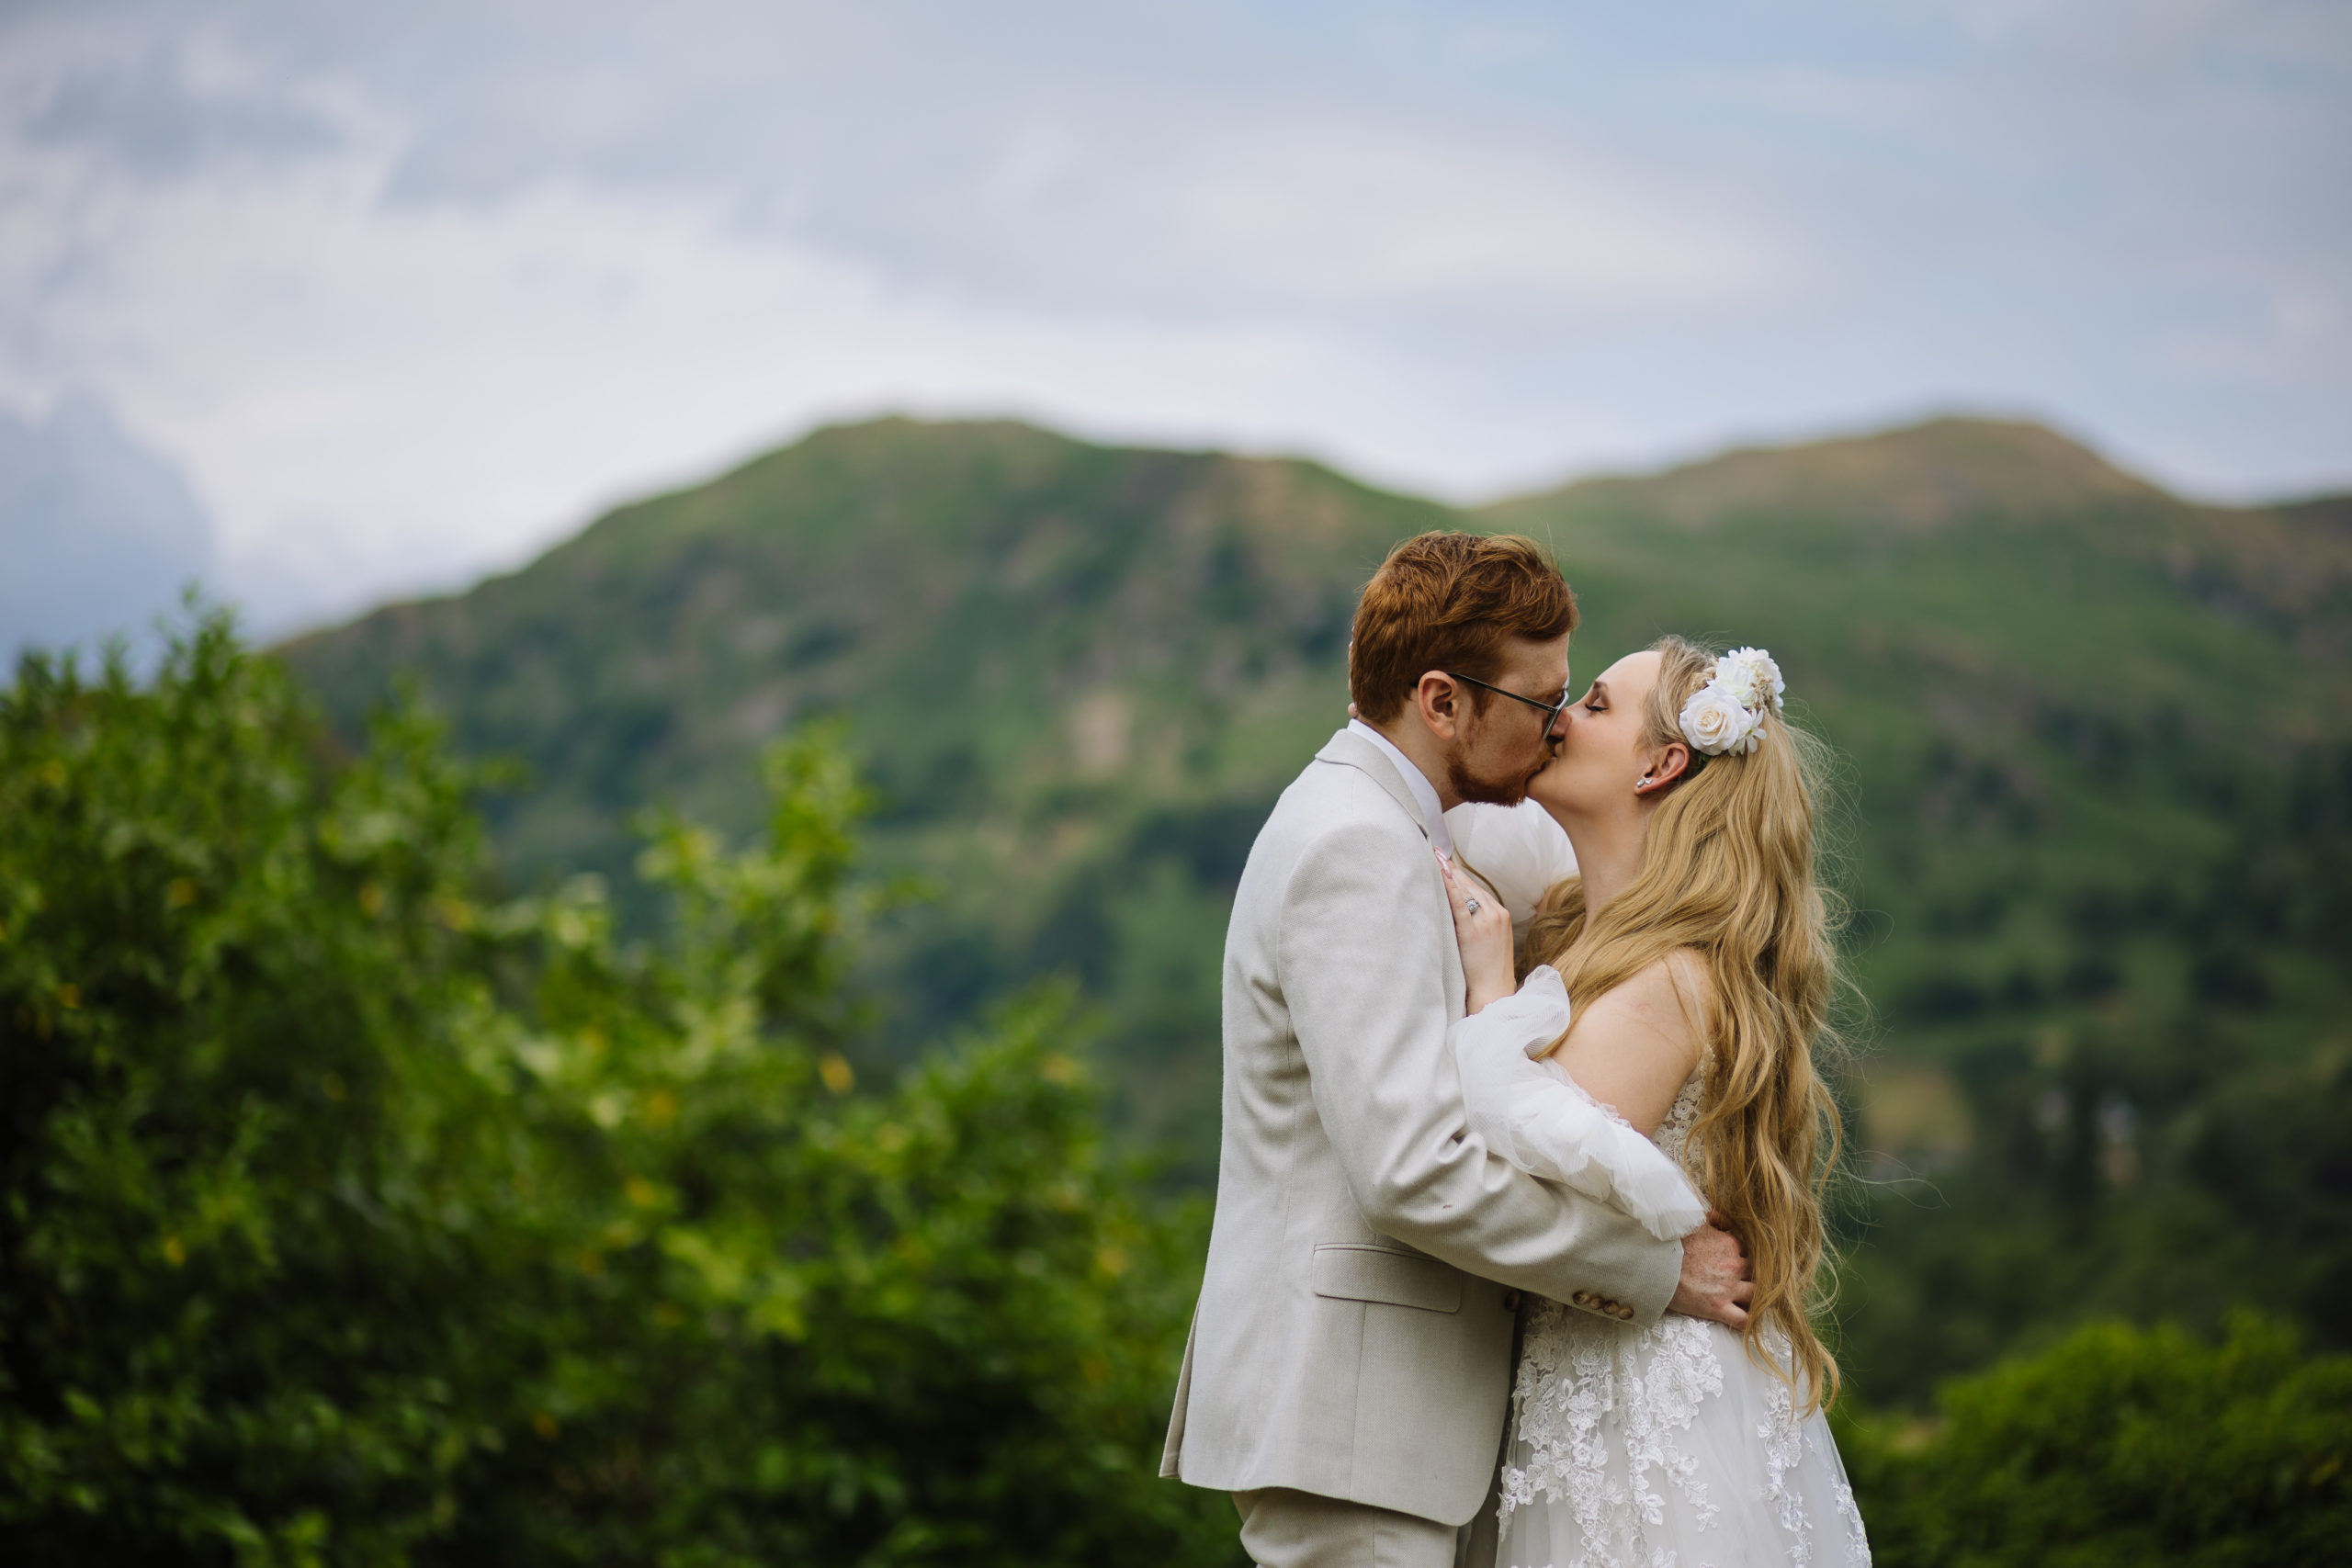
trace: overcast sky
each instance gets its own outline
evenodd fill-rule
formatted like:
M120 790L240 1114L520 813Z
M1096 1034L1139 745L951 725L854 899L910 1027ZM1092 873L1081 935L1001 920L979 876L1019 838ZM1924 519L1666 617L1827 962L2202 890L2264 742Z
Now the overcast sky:
M1091 434L1310 452L1385 481L1466 498L1750 440L1861 428L1953 407L2046 417L2162 480L2214 498L2275 496L2352 484L2352 16L2339 0L1679 0L1675 4L794 4L790 1L25 4L0 5L0 404L30 420L76 389L184 469L218 526L226 581L282 622L514 562L629 492L691 479L825 420L880 412L1019 412Z

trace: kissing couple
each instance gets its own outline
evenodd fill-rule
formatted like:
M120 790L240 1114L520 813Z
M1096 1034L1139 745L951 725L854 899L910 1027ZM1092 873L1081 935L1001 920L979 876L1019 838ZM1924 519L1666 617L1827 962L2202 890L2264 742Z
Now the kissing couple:
M1676 637L1619 660L1572 703L1567 653L1577 606L1558 570L1532 540L1437 531L1398 544L1363 590L1348 659L1353 716L1283 795L1253 845L1238 888L1223 961L1223 1135L1213 1232L1161 1472L1235 1496L1243 1547L1261 1568L1522 1568L1867 1563L1870 1549L1822 1409L1838 1374L1808 1314L1825 1242L1820 1197L1836 1111L1812 1061L1838 973L1815 866L1815 744L1786 720L1778 667L1752 648L1719 659Z

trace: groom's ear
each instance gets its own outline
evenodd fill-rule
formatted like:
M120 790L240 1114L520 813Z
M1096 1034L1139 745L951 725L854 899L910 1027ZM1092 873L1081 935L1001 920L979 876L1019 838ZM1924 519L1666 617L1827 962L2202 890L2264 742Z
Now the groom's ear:
M1455 739L1462 717L1461 707L1463 694L1454 680L1442 671L1428 671L1421 675L1414 690L1413 702L1426 726L1438 739L1450 741Z

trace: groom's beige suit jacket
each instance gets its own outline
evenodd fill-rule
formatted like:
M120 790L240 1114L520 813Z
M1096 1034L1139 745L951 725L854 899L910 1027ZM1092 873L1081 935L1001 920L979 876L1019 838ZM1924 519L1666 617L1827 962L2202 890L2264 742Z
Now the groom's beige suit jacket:
M1217 1196L1205 1275L1179 1382L1161 1473L1219 1490L1293 1489L1461 1525L1488 1495L1507 1413L1517 1294L1528 1291L1636 1323L1655 1321L1679 1278L1680 1244L1658 1241L1615 1210L1507 1166L1468 1131L1448 1032L1464 1012L1464 981L1443 886L1419 810L1397 769L1370 740L1342 729L1282 796L1250 852L1236 897L1223 965L1223 1133Z

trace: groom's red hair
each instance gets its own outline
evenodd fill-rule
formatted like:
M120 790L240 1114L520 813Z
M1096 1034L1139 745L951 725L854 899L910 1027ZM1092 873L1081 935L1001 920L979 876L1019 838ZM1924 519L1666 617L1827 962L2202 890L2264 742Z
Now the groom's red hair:
M1579 618L1574 594L1547 553L1534 541L1521 536L1432 531L1399 542L1366 584L1354 619L1350 656L1350 694L1362 717L1376 725L1395 718L1424 673L1435 669L1492 681L1500 669L1504 643L1512 637L1544 642L1572 632ZM1489 694L1473 688L1475 708L1484 711Z

